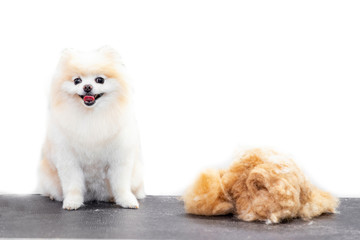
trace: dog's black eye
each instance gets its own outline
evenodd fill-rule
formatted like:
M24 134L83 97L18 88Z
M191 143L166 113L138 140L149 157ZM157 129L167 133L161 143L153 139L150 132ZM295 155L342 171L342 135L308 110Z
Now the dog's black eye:
M95 78L95 82L98 83L103 84L104 82L104 78L100 77L96 77L98 78Z
M74 81L75 86L76 85L82 82L81 78L75 78Z

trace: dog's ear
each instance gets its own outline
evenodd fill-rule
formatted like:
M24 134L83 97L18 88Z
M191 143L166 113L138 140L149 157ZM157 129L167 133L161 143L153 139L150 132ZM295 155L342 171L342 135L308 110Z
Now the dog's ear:
M60 62L67 62L74 54L76 50L72 48L67 48L63 49L61 53Z
M233 203L225 196L224 189L221 182L220 172L217 170L208 170L202 173L201 173L193 185L189 187L185 193L182 198L185 204L185 211L188 213L200 215L223 215L228 214L232 212L234 208Z
M61 55L64 56L68 56L73 54L76 50L72 48L66 48L62 50Z
M113 61L115 61L119 63L123 66L124 66L121 56L115 49L108 45L104 45L106 46L103 46L96 50L100 53L103 54L108 57Z
M108 45L105 45L103 46L98 49L97 50L97 51L106 55L120 58L120 55L115 49Z
M97 49L97 51L102 52L116 52L116 50L110 46L109 45L105 45Z

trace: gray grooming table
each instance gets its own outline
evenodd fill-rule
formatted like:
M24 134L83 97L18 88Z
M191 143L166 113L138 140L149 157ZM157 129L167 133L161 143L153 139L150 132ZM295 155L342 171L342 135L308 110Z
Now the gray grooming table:
M360 239L360 199L353 199L343 198L339 209L340 213L333 215L323 215L309 222L297 219L279 224L269 225L258 222L249 223L240 221L232 216L207 217L188 215L184 213L183 204L174 196L149 196L140 202L140 209L123 209L111 203L100 203L94 202L88 203L81 209L74 211L66 211L61 208L62 204L38 195L0 195L0 238L94 238L109 239L113 238L122 239L253 239L270 239L338 239Z

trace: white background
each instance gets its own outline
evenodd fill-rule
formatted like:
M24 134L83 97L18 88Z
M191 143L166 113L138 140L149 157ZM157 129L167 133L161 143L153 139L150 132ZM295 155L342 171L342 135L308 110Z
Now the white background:
M236 146L269 146L291 154L313 182L338 196L360 197L360 150L360 70L360 1L203 1L31 1L1 1L0 6L0 92L0 193L31 193L36 186L36 172L41 146L46 129L47 95L51 78L62 49L70 47L86 50L94 49L106 44L113 46L121 53L134 82L137 117L141 134L146 172L147 194L180 194L194 178L198 172L206 168L226 165Z

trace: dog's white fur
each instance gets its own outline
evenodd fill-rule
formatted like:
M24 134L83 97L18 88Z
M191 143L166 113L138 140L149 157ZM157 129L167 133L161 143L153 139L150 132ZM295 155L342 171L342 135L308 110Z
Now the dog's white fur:
M63 202L63 208L70 210L79 208L86 201L94 200L105 201L114 201L119 205L125 208L139 208L137 199L145 198L139 137L131 102L131 93L120 57L114 50L108 47L89 52L83 52L72 50L65 50L61 58L52 83L50 101L50 109L47 136L44 144L39 172L39 193ZM84 95L83 86L90 83L93 87L93 94L104 93L93 106L86 106L79 95ZM95 83L94 79L99 76L105 79L104 84ZM82 83L75 85L73 80L78 77L82 78Z

